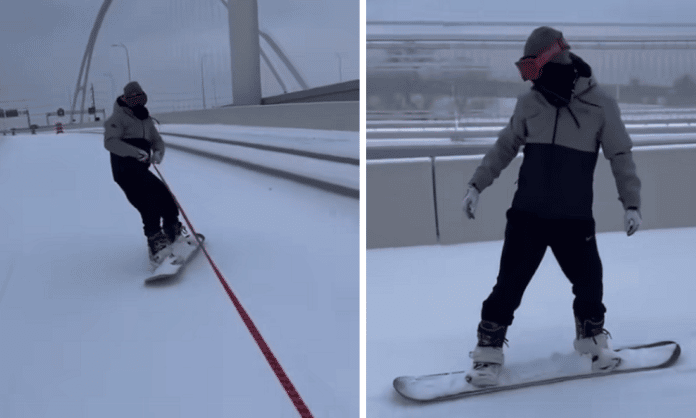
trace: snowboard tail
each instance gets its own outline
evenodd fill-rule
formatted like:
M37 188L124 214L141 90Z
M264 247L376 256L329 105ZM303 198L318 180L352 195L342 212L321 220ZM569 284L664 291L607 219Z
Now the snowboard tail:
M617 368L610 371L590 372L590 359L575 353L568 355L554 355L550 360L539 363L533 363L504 366L500 385L480 388L470 385L466 380L467 371L461 371L429 375L397 377L393 383L395 390L404 397L415 401L426 402L450 400L551 384L569 381L668 368L676 362L681 353L681 348L675 341L663 341L655 343L620 348L615 350L622 359Z
M178 276L181 271L191 260L196 254L200 248L199 239L201 244L206 238L201 234L197 234L198 240L192 235L180 238L171 245L171 253L154 271L151 276L145 279L145 284L153 284L168 281Z

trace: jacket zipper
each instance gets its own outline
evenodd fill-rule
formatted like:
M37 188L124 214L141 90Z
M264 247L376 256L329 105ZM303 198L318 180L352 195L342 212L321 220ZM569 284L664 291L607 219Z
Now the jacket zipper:
M560 108L556 108L556 113L554 127L552 139L552 145L555 145L555 141L556 137L558 120L559 116Z
M551 158L550 160L551 176L549 176L549 193L548 197L549 207L549 212L553 213L552 212L552 208L554 199L552 197L554 194L554 179L553 172L555 161L555 150L556 152L555 144L557 129L558 121L560 112L560 108L556 108L556 114L554 123L554 127L552 139Z

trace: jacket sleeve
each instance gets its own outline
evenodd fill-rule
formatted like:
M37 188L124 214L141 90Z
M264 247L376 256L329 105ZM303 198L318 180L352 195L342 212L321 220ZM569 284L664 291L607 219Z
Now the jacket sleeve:
M605 118L599 135L599 139L604 155L610 162L612 172L615 180L619 198L625 210L633 207L639 209L641 202L640 197L641 183L636 171L636 166L632 157L632 141L626 130L625 126L620 117L620 111L617 102L612 98L608 98L604 106Z
M492 183L517 155L520 147L525 144L527 134L525 124L523 108L521 103L523 99L521 97L517 102L513 115L507 125L499 134L499 136L493 147L487 152L482 161L469 182L469 186L474 186L480 193Z
M105 121L104 126L105 130L104 135L104 146L109 152L122 157L136 157L139 155L138 148L126 143L122 140L124 133L124 129L118 118L114 117L115 115Z

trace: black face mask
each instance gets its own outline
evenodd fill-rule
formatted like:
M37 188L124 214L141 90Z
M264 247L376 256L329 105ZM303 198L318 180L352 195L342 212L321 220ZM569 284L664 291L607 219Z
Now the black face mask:
M138 106L143 106L147 104L148 97L147 97L146 93L142 92L141 93L137 93L129 95L123 95L124 101L128 107L132 108Z
M134 116L140 120L144 120L148 118L149 116L149 112L147 108L143 105L137 105L135 106L130 108L133 112Z
M557 107L567 105L570 101L575 85L577 78L576 67L572 64L562 64L550 62L543 67L541 76L534 82L535 88L542 93L549 103Z
M134 116L140 120L146 120L149 116L149 112L145 105L147 102L147 97L144 93L139 95L133 100L134 96L128 97L126 96L122 96L117 99L117 102L120 106L129 108L133 112Z

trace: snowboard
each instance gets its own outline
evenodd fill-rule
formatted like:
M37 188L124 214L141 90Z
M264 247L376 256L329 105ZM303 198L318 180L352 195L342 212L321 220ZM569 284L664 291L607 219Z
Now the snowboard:
M591 372L591 359L576 352L569 354L555 354L549 358L529 362L507 365L503 367L498 385L487 387L475 387L466 382L467 371L463 371L417 376L407 376L397 377L393 383L395 390L404 397L411 400L423 402L442 401L545 385L569 381L661 369L672 366L680 356L681 348L675 341L662 341L656 343L619 348L614 351L622 358L619 366L611 371L599 372Z
M199 241L192 235L181 237L171 245L171 254L153 271L152 275L145 279L145 284L155 284L169 281L178 276L180 272L196 254L200 248ZM201 244L206 238L201 234L197 234Z

